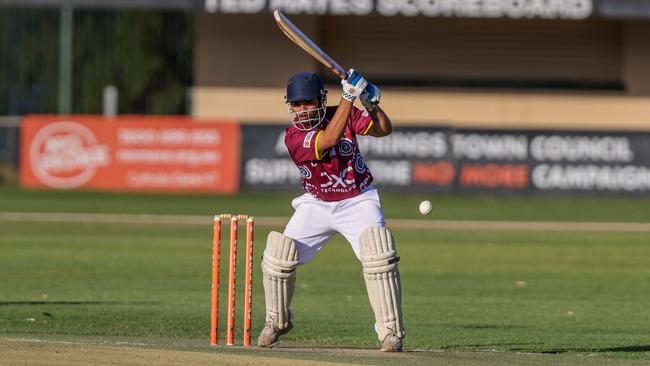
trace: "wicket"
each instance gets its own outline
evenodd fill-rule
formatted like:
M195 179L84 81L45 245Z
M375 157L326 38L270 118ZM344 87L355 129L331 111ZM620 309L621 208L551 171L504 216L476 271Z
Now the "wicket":
M254 218L247 215L218 214L214 216L213 237L212 276L211 321L210 341L213 346L218 344L219 288L221 237L221 223L223 219L230 219L230 233L228 291L228 309L226 342L228 346L234 345L235 311L236 299L235 301L236 278L237 240L238 220L246 220L246 260L244 288L244 316L243 345L248 348L251 344L251 319L252 297L252 278L254 223Z

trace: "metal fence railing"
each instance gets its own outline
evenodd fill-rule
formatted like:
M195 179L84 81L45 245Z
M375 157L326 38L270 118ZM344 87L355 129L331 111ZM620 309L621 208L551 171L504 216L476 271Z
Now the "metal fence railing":
M188 112L186 94L192 83L193 43L193 14L189 11L91 9L87 8L68 9L10 6L0 6L0 115L23 115L33 113L54 113L65 112L89 114L102 114L102 92L108 84L115 86L119 93L118 113L123 114L184 114ZM69 100L70 109L61 109L62 100ZM60 98L63 92L69 93L69 98Z
M6 180L14 180L17 175L19 160L19 135L20 117L0 117L0 183Z

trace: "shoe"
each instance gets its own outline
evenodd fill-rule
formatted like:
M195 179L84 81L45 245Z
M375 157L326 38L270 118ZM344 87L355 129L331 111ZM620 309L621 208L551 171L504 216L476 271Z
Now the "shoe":
M382 345L381 351L386 352L402 352L402 339L394 335L389 335L383 340Z
M285 329L280 330L271 323L273 322L268 322L262 330L258 338L258 347L273 348L279 344L279 336L287 333L293 328L293 324L290 321Z

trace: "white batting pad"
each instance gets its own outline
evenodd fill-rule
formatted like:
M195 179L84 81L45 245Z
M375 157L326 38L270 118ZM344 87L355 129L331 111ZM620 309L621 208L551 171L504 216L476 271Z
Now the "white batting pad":
M375 327L380 341L384 340L387 335L394 335L401 338L405 337L405 332L402 321L401 300L401 286L398 265L399 258L396 254L396 249L393 238L389 230L384 227L372 227L363 231L359 238L361 259L365 281L370 301L375 317Z
M272 231L268 235L266 247L264 251L262 263L263 279L263 284L265 292L266 308L266 321L271 322L279 330L287 329L290 319L290 312L289 307L295 288L295 270L298 264L298 256L294 241L278 232Z

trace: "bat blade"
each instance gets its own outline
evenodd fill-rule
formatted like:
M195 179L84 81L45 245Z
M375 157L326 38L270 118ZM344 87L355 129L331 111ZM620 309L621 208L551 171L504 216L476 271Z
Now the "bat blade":
M308 37L286 17L283 13L278 10L274 10L274 17L277 24L284 34L293 42L342 79L346 79L346 73L344 69Z

